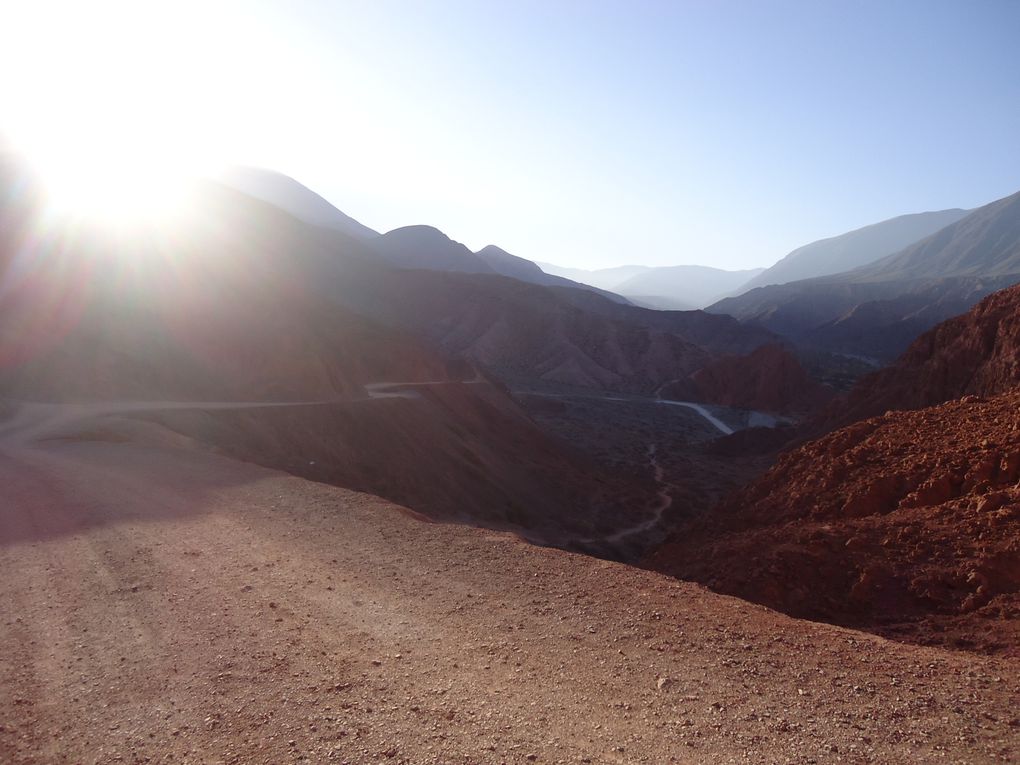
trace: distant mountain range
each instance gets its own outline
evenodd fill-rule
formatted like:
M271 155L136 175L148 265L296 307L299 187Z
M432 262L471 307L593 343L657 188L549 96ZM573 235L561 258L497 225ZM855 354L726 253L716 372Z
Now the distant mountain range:
M847 233L811 243L794 250L774 265L745 283L740 291L745 292L758 287L785 283L843 272L867 265L906 247L965 217L970 211L958 209L905 215L860 228Z
M696 265L657 267L634 265L595 270L587 270L557 266L549 263L539 263L540 267L547 273L614 292L641 306L663 310L693 310L701 308L738 290L749 280L762 273L763 269L731 271Z
M914 338L942 320L965 311L989 293L1020 281L1020 192L970 212L919 241L861 268L816 278L758 288L708 307L709 312L724 313L775 332L802 346L889 361L904 350Z
M397 268L509 278L534 285L596 294L617 303L671 311L687 311L705 306L712 313L726 313L804 348L884 361L899 354L917 335L944 319L965 310L989 293L1020 280L1020 256L1014 251L1015 233L1011 227L1017 205L1014 197L971 211L955 209L901 216L801 247L767 270L729 271L701 266L648 267L635 265L588 271L534 263L491 244L475 253L432 226L407 226L381 235L348 216L299 183L276 172L237 167L223 176L226 183L271 203L309 224L348 234L361 243L367 256ZM643 385L640 374L617 377L619 365L607 373L583 363L552 362L558 354L545 352L540 374L559 376L568 367L584 385ZM594 304L575 296L557 298L564 305L584 305L589 312ZM640 314L637 325L661 327L661 322ZM468 352L462 341L452 342L447 331L440 334L460 352ZM482 353L474 340L470 345L480 357L493 358L491 348ZM678 325L663 328L684 336ZM453 322L455 315L447 313L442 321ZM507 291L523 299L526 292ZM754 285L789 279L782 284ZM510 326L521 326L524 319L516 319Z
M530 261L513 255L494 245L489 245L476 253L432 226L416 225L402 227L382 235L345 214L322 197L293 179L275 171L245 166L231 166L217 175L217 180L233 188L274 205L306 223L339 231L362 241L387 262L401 268L474 273L502 274L519 280L536 284L590 290L591 286L548 274ZM593 290L617 302L630 302L620 296L598 287Z

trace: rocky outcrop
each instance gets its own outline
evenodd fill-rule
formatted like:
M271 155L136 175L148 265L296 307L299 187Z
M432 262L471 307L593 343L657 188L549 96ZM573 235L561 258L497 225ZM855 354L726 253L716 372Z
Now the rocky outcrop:
M913 640L1016 651L1020 630L1020 286L991 295L966 314L947 321L917 340L894 365L861 381L846 400L836 400L799 434L832 432L781 456L772 470L681 532L649 561L652 566L800 616L839 622Z
M832 427L899 409L915 409L940 403L967 395L990 396L1012 389L1020 383L1020 287L1012 287L989 296L967 313L946 321L917 339L894 364L862 380L844 401L838 402L826 413L825 424Z
M709 516L689 525L647 562L652 567L802 617L861 627L906 640L1015 653L1020 641L1020 393L1014 390L988 399L972 397L913 412L894 412L849 426L784 455L768 473L718 506Z

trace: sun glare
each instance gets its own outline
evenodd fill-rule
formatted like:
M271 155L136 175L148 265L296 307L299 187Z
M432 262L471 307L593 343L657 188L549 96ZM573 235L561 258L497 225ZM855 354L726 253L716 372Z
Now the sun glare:
M199 169L188 156L181 156L176 164L170 160L172 152L160 152L122 142L118 145L109 145L100 139L67 142L42 142L35 148L23 145L22 151L42 182L50 211L60 217L79 217L105 223L132 223L140 220L161 218L174 212L185 199L189 181Z
M195 21L215 18L189 15L179 6L141 2L47 2L43 0L13 9L16 22L0 32L0 63L5 71L3 131L14 150L26 158L40 177L54 212L118 222L163 215L179 204L191 178L212 171L214 163L209 113L216 100L217 63L201 53L216 30Z

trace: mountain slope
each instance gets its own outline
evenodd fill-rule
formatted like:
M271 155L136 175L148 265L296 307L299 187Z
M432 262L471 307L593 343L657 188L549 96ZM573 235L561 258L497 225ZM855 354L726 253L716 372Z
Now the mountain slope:
M762 286L780 284L839 273L870 264L921 240L966 216L970 211L959 209L904 215L854 230L841 235L817 241L794 250L774 265L744 284L741 293Z
M172 410L154 417L179 432L252 461L384 495L441 518L528 529L542 538L588 532L600 520L600 491L589 464L563 444L543 435L502 389L479 378L466 363L452 364L415 336L352 311L337 299L337 286L361 272L388 273L361 244L341 233L311 226L239 192L209 184L196 189L190 218L129 241L99 232L54 230L48 239L35 218L6 205L0 240L0 268L7 286L0 303L0 396L28 401L197 402L199 411ZM201 403L264 402L307 402L307 407L202 410ZM413 387L381 399L369 394L373 383L408 383ZM28 242L36 260L24 259Z
M993 294L983 300L967 313L944 322L917 339L894 364L861 380L845 401L838 402L827 415L832 423L844 424L882 414L889 410L915 409L938 404L967 395L990 396L999 394L1020 385L1020 287L1013 287Z
M511 254L494 245L488 245L475 254L483 260L497 273L523 281L546 286L553 286L573 288L593 291L611 300L626 303L627 299L612 292L566 278L546 273L538 265L533 262Z
M416 225L403 227L388 232L372 242L372 247L390 264L400 268L420 269L474 273L496 273L492 267L461 243L454 241L433 226Z
M259 168L240 166L232 166L218 173L217 179L226 185L280 208L302 221L315 225L337 230L361 240L371 240L380 234L342 212L322 197L293 179L278 172Z
M1020 192L973 211L961 220L945 227L936 233L897 253L874 263L851 277L857 280L883 280L943 277L1000 276L1020 273Z
M533 285L498 275L419 272L389 273L364 271L338 283L338 296L355 311L428 338L450 355L464 357L502 379L513 382L542 380L601 390L653 393L663 382L688 375L721 353L745 353L776 338L768 332L742 326L729 317L712 316L701 312L661 312L620 304L588 291Z
M1020 194L986 205L917 244L866 267L840 274L756 289L737 297L721 301L708 308L713 312L726 313L777 332L806 347L890 360L902 352L917 335L950 316L962 313L988 294L1020 281Z
M783 455L772 470L681 531L649 560L651 566L796 615L856 626L902 639L1016 653L1020 632L1020 390L1020 287L990 296L964 316L945 322L916 342L894 366L862 381L849 397L849 406L836 403L828 413L830 423L846 422L884 411L883 415L859 421ZM938 404L910 412L895 409Z

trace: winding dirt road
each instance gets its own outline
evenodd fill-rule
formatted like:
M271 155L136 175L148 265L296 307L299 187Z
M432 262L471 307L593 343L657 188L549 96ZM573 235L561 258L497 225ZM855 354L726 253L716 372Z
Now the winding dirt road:
M223 458L151 423L111 418L63 421L57 430L23 429L0 444L0 763L55 763L815 763L1016 762L1020 729L1017 663L892 643L846 630L800 621L628 566L525 544L512 536L429 522L382 500Z

